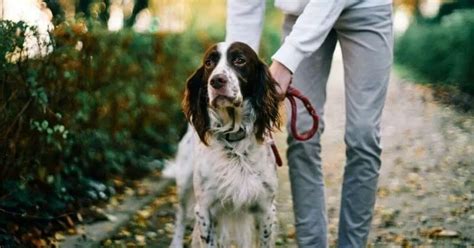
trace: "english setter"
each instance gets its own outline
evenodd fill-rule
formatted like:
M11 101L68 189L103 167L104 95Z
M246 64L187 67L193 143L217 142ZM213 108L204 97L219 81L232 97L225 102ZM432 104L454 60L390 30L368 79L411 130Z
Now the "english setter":
M272 153L266 141L266 136L274 127L279 128L279 102L276 83L271 77L267 67L258 57L251 47L241 42L229 43L222 42L210 47L205 54L202 66L188 79L183 104L184 112L190 124L187 132L179 144L177 156L173 165L164 170L166 175L173 171L176 178L179 202L174 235L171 247L182 247L188 210L193 208L195 224L192 236L192 247L229 247L233 244L247 248L257 243L261 247L274 247L273 237L276 218L276 211L274 203L277 187L276 164Z

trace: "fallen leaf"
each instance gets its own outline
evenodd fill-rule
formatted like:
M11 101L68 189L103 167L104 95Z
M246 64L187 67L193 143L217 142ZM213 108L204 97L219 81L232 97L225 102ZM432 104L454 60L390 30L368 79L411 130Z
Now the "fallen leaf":
M385 187L380 187L377 192L377 196L380 198L382 198L387 197L390 193L389 189Z
M56 240L61 241L65 239L65 236L63 234L59 233L55 233L54 237Z
M121 237L130 237L131 235L131 233L130 232L126 230L123 230L119 232L118 236Z
M426 237L431 237L437 233L441 232L444 229L441 227L431 227L433 228L425 229L420 230L420 235Z
M137 212L138 216L144 219L148 219L151 215L151 211L146 209L142 210L141 210Z
M105 214L106 218L110 221L112 222L116 222L118 219L115 215L109 214Z
M441 231L437 233L436 233L434 237L447 238L454 238L459 236L458 232L457 232L453 230L443 230Z
M43 239L36 239L31 241L35 247L45 247L47 246L47 242Z
M115 206L119 206L120 204L120 203L117 198L118 197L111 197L109 203L111 204L109 205Z
M401 211L389 208L388 208L386 209L382 209L381 212L381 226L386 227L395 226L396 224L395 219L396 221L396 219L400 213L400 212Z
M278 246L280 246L284 244L284 242L281 238L277 238L279 239L276 239L275 244Z
M140 196L145 196L149 194L148 188L147 190L145 187L141 187L137 189L137 195Z
M122 180L118 179L114 179L113 182L116 187L121 187L125 184L124 183Z
M77 218L79 222L83 222L83 218L81 214L79 213L77 213Z
M146 239L145 236L141 235L135 235L135 240L140 244L145 244Z
M157 237L159 235L155 232L150 231L146 233L146 236L151 239L153 239Z
M66 220L69 226L70 225L71 227L74 226L74 223L72 219L68 216L67 215Z
M171 223L166 223L165 226L165 228L164 228L167 233L173 233L174 231L174 225Z
M112 240L111 239L107 239L103 244L105 246L111 246L112 244Z
M125 195L130 196L131 196L135 195L135 191L131 188L130 187L126 187L124 191Z
M288 228L287 233L287 237L290 239L295 239L296 237L296 233L295 228L296 227L292 226Z

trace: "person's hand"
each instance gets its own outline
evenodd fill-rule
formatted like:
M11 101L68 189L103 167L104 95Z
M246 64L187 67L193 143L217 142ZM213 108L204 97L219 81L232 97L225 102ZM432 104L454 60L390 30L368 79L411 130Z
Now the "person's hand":
M292 78L292 74L291 71L278 61L274 60L271 65L270 64L269 70L272 76L279 85L281 87L277 87L277 91L279 92L281 101L282 100L284 100L286 93L288 87L290 83Z

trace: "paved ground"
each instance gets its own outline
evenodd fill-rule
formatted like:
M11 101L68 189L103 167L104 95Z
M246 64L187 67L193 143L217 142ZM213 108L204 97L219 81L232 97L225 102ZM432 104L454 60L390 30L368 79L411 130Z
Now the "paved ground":
M448 107L438 104L433 100L429 89L405 82L393 75L390 86L383 121L383 164L380 176L378 197L369 246L379 247L474 247L474 119L472 114L461 114ZM328 102L326 106L326 130L322 140L324 168L329 221L330 243L333 247L336 242L341 183L345 157L343 137L344 125L344 95L342 61L336 53L328 88ZM175 202L174 190L170 189L167 193L137 215L132 222L115 237L105 242L104 245L121 246L138 244L142 246L161 247L168 242L173 230L173 210L172 206ZM282 247L296 247L291 198L287 167L279 168L280 188L278 202L280 225L280 234L277 243ZM277 139L283 156L285 148L285 134L278 134Z

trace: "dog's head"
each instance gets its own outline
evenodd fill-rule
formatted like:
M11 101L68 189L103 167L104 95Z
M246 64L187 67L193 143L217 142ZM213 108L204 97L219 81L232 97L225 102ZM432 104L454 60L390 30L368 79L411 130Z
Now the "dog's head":
M229 110L242 107L244 101L248 101L255 112L256 118L254 125L257 140L262 140L266 131L271 130L274 126L279 127L279 120L278 107L279 103L278 94L276 88L278 86L269 73L267 65L261 61L253 49L244 43L239 42L229 43L222 42L210 47L205 54L201 67L188 79L183 104L185 114L188 119L193 125L202 141L207 145L206 136L210 126L209 109L218 110L224 109Z

